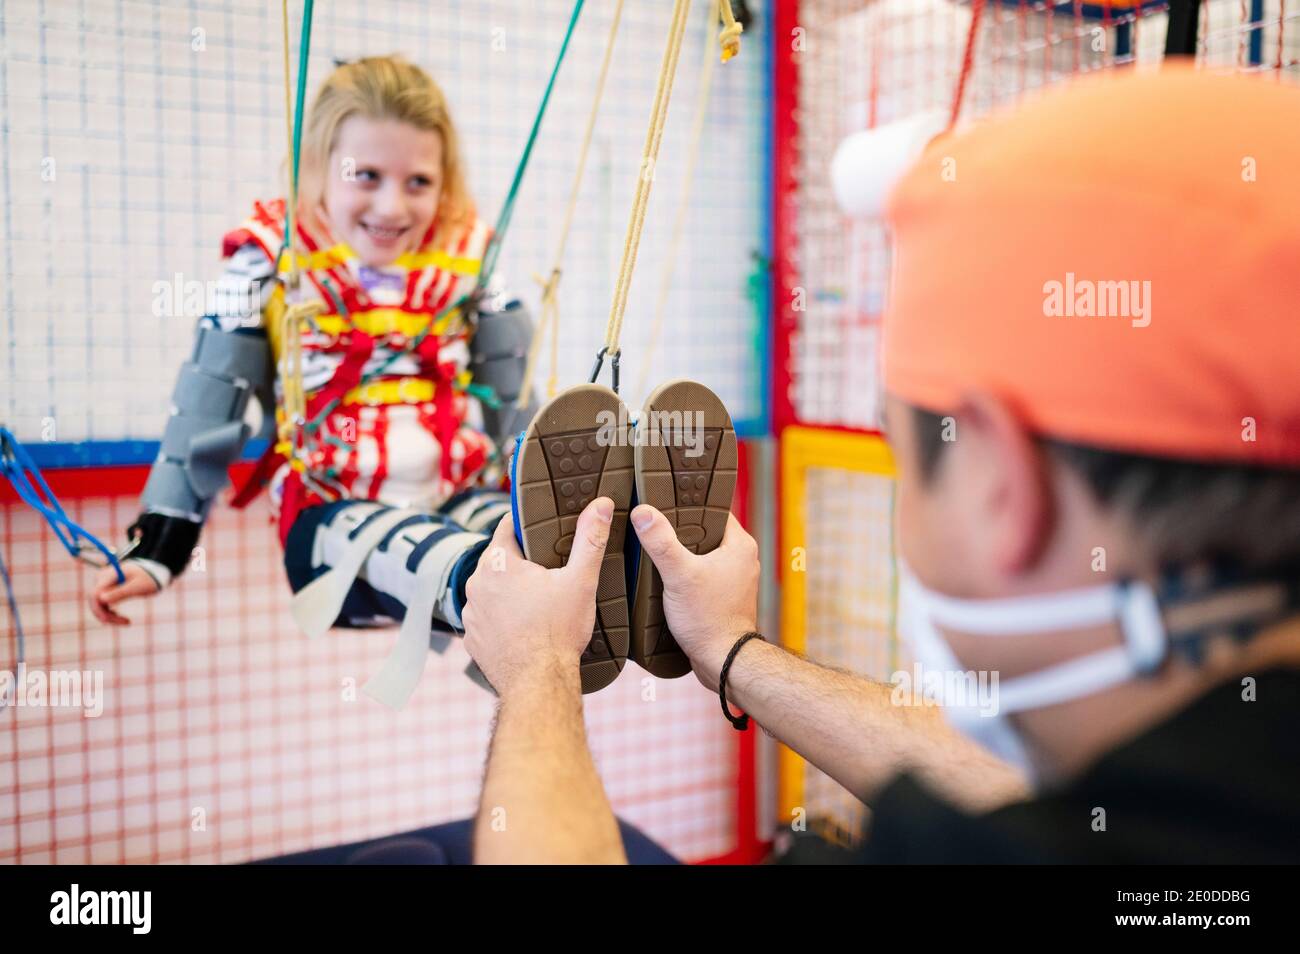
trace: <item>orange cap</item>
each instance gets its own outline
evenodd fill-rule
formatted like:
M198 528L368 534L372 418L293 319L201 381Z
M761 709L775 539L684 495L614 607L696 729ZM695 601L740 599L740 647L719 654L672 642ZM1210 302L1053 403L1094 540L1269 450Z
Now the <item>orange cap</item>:
M884 324L884 385L900 399L934 411L955 410L966 393L984 389L1006 400L1031 431L1091 446L1168 457L1300 467L1300 89L1272 76L1221 75L1170 64L1157 71L1088 77L963 132L934 140L893 192L886 212L894 237L893 275Z

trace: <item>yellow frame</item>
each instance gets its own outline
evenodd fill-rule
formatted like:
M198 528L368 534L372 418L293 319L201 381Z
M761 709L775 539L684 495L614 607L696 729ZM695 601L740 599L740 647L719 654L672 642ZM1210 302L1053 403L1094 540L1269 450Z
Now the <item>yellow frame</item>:
M882 436L797 426L782 429L780 440L781 466L781 513L782 549L781 636L783 646L800 653L805 652L807 643L806 621L807 573L789 571L787 557L795 547L806 547L807 520L805 511L808 469L812 467L867 473L893 478L896 474L892 453ZM804 759L782 743L778 753L778 810L787 821L804 801Z

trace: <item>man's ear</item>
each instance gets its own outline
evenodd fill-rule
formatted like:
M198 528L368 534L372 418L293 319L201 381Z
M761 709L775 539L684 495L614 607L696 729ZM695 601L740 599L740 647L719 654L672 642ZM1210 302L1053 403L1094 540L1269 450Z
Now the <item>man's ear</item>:
M1016 576L1032 569L1043 552L1050 536L1054 515L1050 477L1041 449L1007 404L989 392L971 392L963 400L958 414L960 441L963 452L963 471L976 481L973 498L969 500L989 536L984 549L991 562L991 569L1002 576Z

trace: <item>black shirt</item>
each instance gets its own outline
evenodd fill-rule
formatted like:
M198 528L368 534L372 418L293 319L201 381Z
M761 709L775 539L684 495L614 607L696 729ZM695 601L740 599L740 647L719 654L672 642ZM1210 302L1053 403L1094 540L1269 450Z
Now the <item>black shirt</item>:
M977 816L964 814L904 775L882 791L875 801L869 837L855 861L871 863L1300 863L1300 669L1271 669L1257 675L1254 701L1244 701L1240 678L1218 686L1163 723L1106 755L1066 788ZM1105 830L1095 830L1096 809L1104 809Z

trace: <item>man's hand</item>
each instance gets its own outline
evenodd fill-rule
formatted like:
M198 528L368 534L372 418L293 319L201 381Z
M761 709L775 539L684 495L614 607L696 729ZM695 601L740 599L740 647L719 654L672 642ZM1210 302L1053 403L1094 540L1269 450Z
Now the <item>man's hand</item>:
M645 555L652 559L664 583L663 605L670 631L691 661L695 673L702 684L716 692L720 668L738 636L757 629L757 602L760 568L757 543L731 514L722 542L713 552L703 555L693 554L678 541L675 530L660 512L648 505L639 505L629 515Z
M520 686L561 673L572 675L576 686L581 653L591 641L595 620L595 600L601 565L609 537L614 504L612 500L602 496L591 503L580 515L567 565L550 571L525 559L515 541L512 521L507 517L500 521L493 538L466 586L467 603L462 614L466 649L502 698Z
M118 584L116 571L111 567L105 567L99 573L90 599L91 611L101 622L121 626L130 624L130 619L117 613L113 607L122 600L144 596L153 596L160 592L158 584L150 574L138 565L130 561L122 561L120 565L126 580Z

